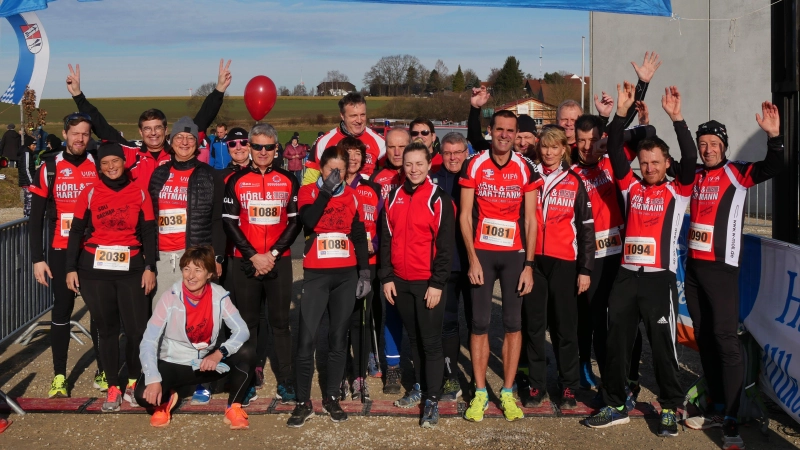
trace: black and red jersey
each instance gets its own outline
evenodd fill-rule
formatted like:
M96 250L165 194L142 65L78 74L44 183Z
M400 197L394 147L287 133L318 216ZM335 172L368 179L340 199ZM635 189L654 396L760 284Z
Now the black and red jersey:
M755 163L727 160L714 167L708 168L698 165L690 205L691 217L689 235L689 257L694 259L719 262L738 267L741 255L744 205L747 189L771 178L781 171L783 165L783 137L769 138L766 159Z
M580 274L589 274L594 267L595 249L595 230L592 212L593 206L589 199L583 182L579 176L569 168L565 162L555 170L548 172L541 164L536 167L544 182L539 191L537 206L537 225L536 254L569 261L577 261Z
M131 147L123 144L122 146L126 159L126 166L131 180L144 190L148 190L150 180L155 169L160 166L170 161L171 155L165 148L157 154L149 151L143 147Z
M42 164L29 189L31 193L42 198L47 199L51 191L55 207L55 217L49 217L50 221L54 224L51 242L52 247L56 249L66 249L68 244L68 238L74 215L75 206L81 193L87 188L98 182L98 176L94 159L90 154L80 158L81 162L77 165L70 162L70 158L65 158L63 151L55 156L55 174L52 187L48 185L46 165Z
M299 232L297 224L298 196L299 184L292 174L282 169L270 167L263 173L257 168L251 165L240 170L232 175L226 184L223 206L223 224L227 235L234 245L233 256L249 259L256 254L264 254L276 249L282 256L290 257L290 247Z
M312 169L320 171L319 161L325 149L329 147L337 145L341 140L348 136L354 137L366 145L366 158L360 172L368 177L372 175L380 163L382 163L386 152L384 138L368 127L359 136L353 136L343 130L343 125L340 125L330 131L319 138L313 146L306 163L306 167Z
M613 171L610 160L607 156L603 156L596 164L590 166L579 164L573 164L572 169L583 181L585 189L592 206L592 212L594 220L595 240L595 259L622 253L622 245L624 238L625 219L623 213L624 205L622 196L614 180Z
M369 265L377 264L378 245L377 224L383 205L383 198L380 193L381 189L379 185L366 179L357 174L355 181L349 185L355 190L358 201L358 208L360 220L364 225L367 235L367 240L371 242L373 247L374 252L369 256Z
M432 288L443 289L450 275L454 247L455 211L451 198L428 178L414 189L407 180L400 188L393 190L385 201L382 231L380 280L384 283L391 281L396 277L406 281L427 281Z
M608 150L617 184L626 200L626 234L623 247L623 265L636 271L640 267L676 272L678 261L677 243L685 212L690 200L694 181L694 163L697 157L696 147L685 122L675 122L674 125L681 151L682 161L686 161L688 167L684 167L675 179L671 181L664 180L654 185L647 185L633 172L622 150L622 135L624 118L616 116L609 127Z
M524 225L522 221L524 209L524 197L525 193L537 190L544 182L535 170L531 161L515 152L511 152L509 159L503 166L498 166L491 155L491 150L485 150L473 156L463 164L459 182L462 187L475 190L475 200L473 208L474 249L502 251L523 250Z
M172 166L167 180L159 191L157 200L158 208L157 224L159 237L158 241L159 251L165 252L182 250L186 248L187 208L189 179L195 167L182 171Z
M405 177L402 168L383 167L372 174L369 180L379 185L381 189L380 193L383 198L387 198L390 192L400 186L403 182Z
M354 223L358 223L363 228L359 216L357 195L355 190L348 186L343 186L340 191L331 197L324 206L324 210L311 228L304 220L306 235L306 241L303 264L304 269L337 269L353 267L357 265L356 251L354 241L350 236ZM311 207L320 197L320 180L316 183L302 186L299 191L298 198L298 209L301 210L306 207Z

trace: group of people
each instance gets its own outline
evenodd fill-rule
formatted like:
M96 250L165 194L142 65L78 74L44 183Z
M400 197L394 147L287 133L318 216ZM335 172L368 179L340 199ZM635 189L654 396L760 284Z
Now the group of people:
M194 118L178 118L166 143L167 120L159 110L146 110L140 117L141 146L123 140L81 92L79 67L71 68L66 84L80 111L64 119L64 149L42 165L32 184L32 244L36 280L54 283L53 338L54 377L50 397L67 396L66 363L70 316L78 291L89 306L98 359L95 387L108 390L102 411L118 411L123 400L153 409L152 426L168 425L180 385L197 385L199 401L209 398L204 384L227 376L229 396L224 420L235 429L248 427L245 410L263 379L265 327L259 325L265 315L273 341L278 400L295 406L287 425L298 428L314 415L311 396L316 338L325 311L329 316L327 366L321 405L334 423L348 419L339 400L369 398L366 376L384 376L384 394L400 394L403 328L408 334L414 377L395 405L404 409L421 405L421 427L437 425L439 401L455 401L462 394L458 365L460 350L459 309L463 300L472 370L465 420L480 422L490 401L486 378L494 284L499 280L503 330L501 408L508 422L524 418L514 393L525 407L536 407L547 399L546 334L549 330L558 370L558 408L576 408L575 392L582 387L603 387L595 400L600 411L585 422L596 429L626 422L637 397L642 322L650 344L662 410L658 435L677 435L676 409L682 401L676 347L678 237L687 205L691 216L686 296L716 411L688 423L691 428L723 427L726 449L742 445L736 420L742 381L742 361L736 336L742 207L747 188L774 176L783 166L783 147L777 108L766 101L756 119L769 138L766 159L756 163L728 161L726 126L714 121L701 124L694 140L681 114L681 95L675 86L667 88L660 102L674 125L682 159L676 161L650 124L644 96L661 61L648 52L641 66L634 64L639 83L618 85L616 101L605 93L594 99L599 115L585 114L574 100L561 104L554 124L538 128L531 118L500 109L489 123L490 142L483 139L478 115L490 97L484 88L472 90L468 138L451 132L438 139L432 121L420 118L380 136L368 127L366 100L353 92L340 100L341 125L318 138L301 173L277 166L278 132L269 124L226 130L223 139L230 163L216 170L198 160L198 135L212 124L231 79L228 66L220 62L218 83ZM292 300L292 244L303 231L303 291L298 303L300 325L293 336L288 321ZM127 381L119 379L119 334L122 326L126 336ZM104 141L91 156L84 149L92 131ZM45 259L41 235L46 216L51 244ZM592 349L603 383L597 382L591 368ZM640 125L626 130L638 113ZM641 176L630 166L637 159ZM469 143L478 153L469 157Z

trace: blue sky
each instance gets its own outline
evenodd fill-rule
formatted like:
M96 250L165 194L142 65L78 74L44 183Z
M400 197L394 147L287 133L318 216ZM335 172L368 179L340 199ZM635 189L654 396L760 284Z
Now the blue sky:
M271 77L277 86L292 87L300 82L301 74L306 86L316 86L330 70L340 70L359 88L365 72L383 56L406 53L417 56L429 70L441 58L453 74L460 63L462 69L471 68L484 80L492 67L501 67L507 56L514 55L521 61L521 70L539 76L539 44L544 45L543 72L562 70L580 72L581 36L587 36L587 68L589 49L589 13L538 9L455 7L345 3L316 0L302 1L224 0L105 0L97 3L53 2L47 10L38 12L51 44L51 61L43 98L64 98L68 96L64 83L68 63L81 63L83 91L90 97L144 96L188 96L188 89L216 79L219 58L233 59L231 95L241 95L249 78L262 74ZM4 88L13 77L17 59L17 45L10 26L4 20L0 26L0 84Z

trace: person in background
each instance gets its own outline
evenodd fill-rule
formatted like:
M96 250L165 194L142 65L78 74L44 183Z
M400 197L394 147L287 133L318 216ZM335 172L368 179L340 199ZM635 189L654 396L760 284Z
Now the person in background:
M3 156L7 158L9 162L9 167L16 167L17 156L22 143L20 134L15 131L15 124L7 124L7 130L0 140L0 156Z
M213 168L219 170L225 169L229 164L231 159L229 149L227 148L226 137L228 130L226 123L220 123L216 125L215 133L208 137L210 145L209 157L208 164Z
M29 187L32 183L34 178L36 167L36 159L35 155L36 141L34 138L26 134L23 138L23 143L18 156L18 164L17 166L19 178L18 184L21 189L21 196L23 203L23 214L26 218L30 216L32 196Z
M285 158L288 162L288 171L292 173L298 180L298 182L302 182L303 170L303 164L308 152L308 146L304 144L299 144L299 136L293 136L291 140L285 148L284 155Z
M431 167L431 173L435 173L438 172L442 164L442 156L438 152L438 139L436 135L434 125L430 120L420 117L418 117L411 122L409 126L409 132L413 141L420 141L427 147L429 152L432 156Z

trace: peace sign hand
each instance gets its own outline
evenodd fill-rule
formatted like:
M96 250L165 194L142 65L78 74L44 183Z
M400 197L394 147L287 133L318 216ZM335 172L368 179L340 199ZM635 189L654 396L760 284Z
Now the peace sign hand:
M66 79L67 88L70 93L73 97L81 94L80 81L80 65L76 64L74 71L71 64L68 64L69 74Z
M223 58L220 61L219 67L218 82L216 86L216 90L224 93L229 86L232 78L229 69L232 60L228 60L226 65Z

